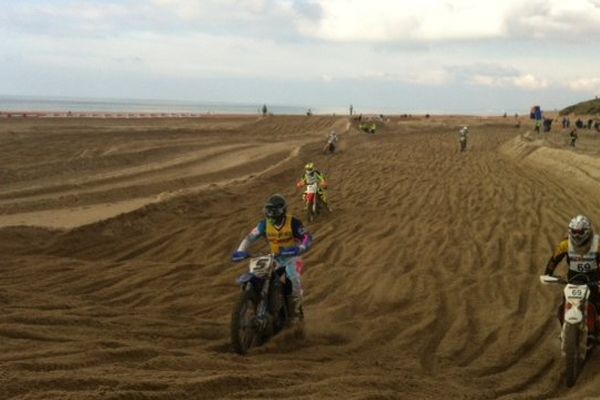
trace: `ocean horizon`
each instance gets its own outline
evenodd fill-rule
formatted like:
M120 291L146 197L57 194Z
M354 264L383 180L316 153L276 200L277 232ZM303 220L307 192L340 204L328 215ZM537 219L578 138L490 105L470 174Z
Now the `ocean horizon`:
M16 113L27 112L44 112L49 113L53 112L94 113L181 113L204 114L261 114L263 104L252 104L220 102L200 102L169 100L135 99L116 99L73 97L53 97L0 95L0 112L12 112ZM269 113L277 114L304 115L309 111L316 114L348 113L348 109L338 108L316 108L288 105L266 104Z
M263 104L256 103L212 102L173 100L143 99L122 99L75 97L8 95L0 95L0 114L15 113L71 113L99 114L130 113L147 114L151 113L164 114L228 114L261 115ZM400 110L392 106L388 106L379 108L354 106L354 115L371 114L398 115L402 114L423 115L427 114L436 115L464 115L483 116L502 115L500 110L473 110L469 112L458 112L454 110ZM350 104L343 106L307 106L272 104L266 103L269 113L276 115L306 115L309 111L316 115L348 115ZM513 115L516 111L508 111L509 116Z

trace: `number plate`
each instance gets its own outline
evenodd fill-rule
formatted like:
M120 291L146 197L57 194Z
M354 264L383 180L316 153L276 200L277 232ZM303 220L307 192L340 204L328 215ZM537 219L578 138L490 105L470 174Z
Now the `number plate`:
M317 184L310 184L312 185L308 185L306 189L306 193L316 193L318 189Z
M271 269L273 261L271 256L266 256L264 257L253 258L250 262L249 268L250 272L259 277L264 277L270 274Z
M584 299L586 295L588 290L587 286L583 285L567 285L565 288L565 295L568 301L569 300L580 300Z

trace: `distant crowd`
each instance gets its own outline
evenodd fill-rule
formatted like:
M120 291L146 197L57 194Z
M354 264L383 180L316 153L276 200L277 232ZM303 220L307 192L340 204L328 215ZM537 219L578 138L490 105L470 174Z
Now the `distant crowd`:
M572 123L570 118L567 115L561 118L563 119L557 117L556 119L548 118L545 117L541 120L535 120L535 131L539 133L541 129L544 132L550 132L552 127L553 122L560 122L563 129L568 129L572 127ZM585 121L578 117L573 124L574 128L581 129L594 129L600 133L600 120L589 119Z

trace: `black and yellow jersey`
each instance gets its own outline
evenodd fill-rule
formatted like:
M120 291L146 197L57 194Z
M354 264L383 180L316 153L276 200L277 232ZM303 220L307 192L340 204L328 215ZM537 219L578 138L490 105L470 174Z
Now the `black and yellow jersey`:
M598 235L594 235L591 241L589 249L583 254L576 251L570 243L568 237L561 240L556 247L552 256L548 262L546 268L546 274L551 274L558 266L562 260L566 258L566 262L569 270L569 276L580 273L591 274L598 275L600 263L600 254L598 250L599 237Z

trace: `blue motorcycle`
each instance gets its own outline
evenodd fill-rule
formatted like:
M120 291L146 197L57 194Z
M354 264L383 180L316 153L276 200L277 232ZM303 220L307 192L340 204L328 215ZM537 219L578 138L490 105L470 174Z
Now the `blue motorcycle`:
M272 254L251 257L247 254L235 254L232 260L237 262L250 257L249 270L237 279L242 291L232 313L230 328L232 346L234 351L241 355L246 354L251 347L259 346L265 343L274 335L288 325L289 317L287 296L291 293L291 283L287 280L284 268L279 265Z

